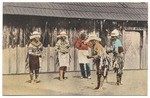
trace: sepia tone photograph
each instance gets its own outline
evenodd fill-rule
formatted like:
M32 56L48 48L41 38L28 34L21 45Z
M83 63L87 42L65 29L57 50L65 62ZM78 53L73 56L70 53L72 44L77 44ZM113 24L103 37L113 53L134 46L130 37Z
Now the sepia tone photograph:
M148 96L148 2L3 2L2 5L2 67L2 95L5 96L69 96Z

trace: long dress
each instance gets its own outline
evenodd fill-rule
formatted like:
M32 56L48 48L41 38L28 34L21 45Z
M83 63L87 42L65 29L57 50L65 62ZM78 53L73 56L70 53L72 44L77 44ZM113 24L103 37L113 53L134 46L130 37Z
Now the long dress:
M63 41L59 40L58 41L56 44L55 48L58 53L59 65L59 67L66 66L67 68L70 64L69 57L70 59L69 54L70 46L68 41L61 42Z
M39 42L36 46L35 44L31 42L29 45L28 51L29 57L29 66L30 70L35 70L40 68L39 58L40 57L35 55L37 52L37 54L41 54L42 52L42 43Z

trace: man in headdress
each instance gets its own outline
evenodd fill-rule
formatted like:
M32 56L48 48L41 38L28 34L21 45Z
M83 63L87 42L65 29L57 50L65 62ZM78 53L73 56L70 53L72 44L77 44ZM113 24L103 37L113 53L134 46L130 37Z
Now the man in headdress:
M103 60L105 56L106 52L103 46L99 43L101 40L101 39L97 37L97 35L93 33L94 34L90 34L88 38L85 42L89 44L92 49L93 46L94 50L93 48L94 52L95 53L91 56L87 56L87 58L94 58L94 62L96 65L97 80L97 87L94 89L99 89L99 87L102 91L103 88L102 88L104 81L104 76L105 78L104 73L104 71L105 69L103 65Z
M113 50L115 57L118 53L118 48L121 48L122 47L122 43L120 39L119 38L120 33L119 30L115 29L111 32L111 38L114 43L113 46Z
M58 53L59 68L59 79L61 80L66 79L65 74L66 71L68 66L70 65L70 59L69 61L70 57L69 54L70 49L70 45L68 40L68 36L67 36L66 32L62 31L64 32L62 32L57 36L58 40L56 44L55 48Z
M114 41L113 47L114 59L114 63L113 68L114 66L114 72L116 72L116 76L117 82L116 83L117 85L121 84L121 79L122 77L124 64L122 63L124 62L123 57L123 48L121 40L119 38L119 30L115 29L111 32L111 36L113 43Z
M31 82L30 80L31 83L34 82L36 83L39 82L38 78L39 74L39 70L40 66L39 58L40 58L42 54L42 50L43 46L41 42L39 41L41 36L42 35L38 32L36 31L35 30L31 36L30 35L30 40L31 40L28 48L29 60L29 66L30 72L30 76Z

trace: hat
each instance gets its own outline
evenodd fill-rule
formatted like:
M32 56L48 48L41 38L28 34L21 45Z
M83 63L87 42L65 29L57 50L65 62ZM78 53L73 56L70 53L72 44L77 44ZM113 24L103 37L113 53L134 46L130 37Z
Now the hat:
M119 36L119 30L115 29L111 32L111 37L115 37Z
M56 37L67 37L67 35L65 31L63 31Z
M34 31L30 37L30 39L39 38L41 37L41 33L37 32L39 31Z
M86 30L81 30L79 33L80 35L86 32L84 31Z
M86 43L92 40L102 41L101 40L101 38L97 37L97 35L93 33L91 34L89 34L88 39L85 41Z

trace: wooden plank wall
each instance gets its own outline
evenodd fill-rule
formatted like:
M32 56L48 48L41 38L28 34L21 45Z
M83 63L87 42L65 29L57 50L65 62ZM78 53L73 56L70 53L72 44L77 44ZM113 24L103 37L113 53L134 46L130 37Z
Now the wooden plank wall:
M20 47L18 46L14 48L9 47L8 49L3 49L3 74L13 74L28 73L28 70L25 70L25 62L27 51L27 46L23 47ZM40 58L41 64L40 72L58 72L58 66L56 66L56 52L54 48L49 46L48 47L43 49L43 52L41 60ZM69 68L68 71L80 71L80 67L78 61L78 50L73 47L72 47L70 51L71 59L71 63ZM141 69L147 69L148 50L148 44L146 38L146 33L144 33L143 41L142 56L142 61L140 70ZM90 61L91 70L95 70L95 66L92 65L92 58ZM126 69L132 69L130 66Z
M11 48L5 49L3 51L3 74L13 74L28 73L28 70L25 69L26 62L25 61L27 54L27 46L25 47L20 47L18 46L14 48L9 47ZM42 58L40 58L40 72L58 72L59 67L56 64L56 52L54 48L55 47L52 47L48 46L47 48L43 48L43 51ZM69 66L68 71L79 71L80 69L79 65L77 65L79 64L74 62L77 62L77 58L76 58L77 56L76 51L78 51L73 48L75 47L72 47L70 51L71 60L70 67Z

